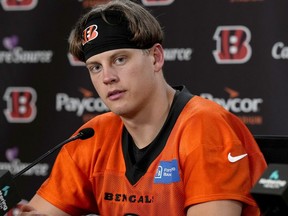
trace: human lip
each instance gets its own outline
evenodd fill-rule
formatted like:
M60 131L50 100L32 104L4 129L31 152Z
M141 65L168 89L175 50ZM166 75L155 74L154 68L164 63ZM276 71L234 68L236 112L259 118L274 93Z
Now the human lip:
M120 98L124 93L126 91L122 90L112 90L114 91L109 91L107 97L111 100L116 100Z

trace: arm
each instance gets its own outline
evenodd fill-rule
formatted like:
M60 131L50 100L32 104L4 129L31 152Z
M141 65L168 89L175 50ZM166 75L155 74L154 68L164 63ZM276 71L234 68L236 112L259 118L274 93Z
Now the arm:
M46 216L50 215L57 216L69 216L69 215L53 205L38 195L36 194L31 200L28 204L29 205L24 205L21 209L21 214L20 212L19 216L29 216L38 215Z
M187 216L195 216L199 215L212 216L220 216L218 215L225 216L239 216L241 215L242 207L242 203L238 201L230 200L216 200L218 201L213 201L197 204L189 207L187 212Z

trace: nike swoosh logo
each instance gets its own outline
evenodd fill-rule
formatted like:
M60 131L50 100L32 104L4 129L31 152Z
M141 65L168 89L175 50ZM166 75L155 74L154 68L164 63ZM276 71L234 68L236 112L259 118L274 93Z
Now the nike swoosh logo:
M232 156L230 152L228 155L228 161L232 163L236 162L240 160L246 156L248 155L246 154L244 154L236 156Z

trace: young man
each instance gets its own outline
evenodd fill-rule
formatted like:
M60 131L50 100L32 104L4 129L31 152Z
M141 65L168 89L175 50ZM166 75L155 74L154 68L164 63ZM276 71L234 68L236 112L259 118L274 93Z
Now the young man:
M260 215L259 209L249 192L266 167L265 161L250 132L238 118L214 102L190 94L185 87L171 87L165 80L163 73L164 56L162 45L163 35L160 25L152 15L141 6L131 1L117 0L95 8L79 20L69 39L71 53L86 64L96 91L111 111L96 117L84 125L80 129L90 127L96 131L92 138L73 142L64 146L58 156L50 176L44 183L27 206L23 207L21 215L51 215L55 216L96 214L112 216L136 215L145 216L177 215L236 216L242 215L249 216Z

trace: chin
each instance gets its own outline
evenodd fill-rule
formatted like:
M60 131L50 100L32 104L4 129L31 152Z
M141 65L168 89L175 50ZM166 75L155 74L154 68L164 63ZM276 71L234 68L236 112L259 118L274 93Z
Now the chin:
M123 108L119 109L121 108L114 108L110 109L113 113L117 115L122 116L128 113L126 112L128 111L121 109Z

